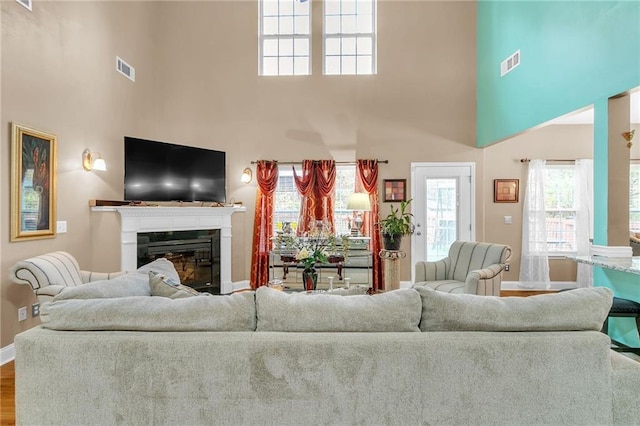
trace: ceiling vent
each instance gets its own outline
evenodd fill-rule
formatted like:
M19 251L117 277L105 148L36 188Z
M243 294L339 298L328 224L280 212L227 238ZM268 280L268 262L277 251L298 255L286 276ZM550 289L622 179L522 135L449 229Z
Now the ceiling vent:
M500 73L501 77L511 71L520 64L520 50L518 50L510 56L501 63L500 69Z
M135 81L135 69L119 57L116 57L116 68L118 72L119 72L128 78L133 81Z
M32 11L32 1L30 0L15 0L29 10Z

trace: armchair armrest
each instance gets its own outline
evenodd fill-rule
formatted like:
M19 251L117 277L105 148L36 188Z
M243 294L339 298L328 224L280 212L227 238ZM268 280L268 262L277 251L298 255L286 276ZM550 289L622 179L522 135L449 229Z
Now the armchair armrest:
M81 270L80 275L81 279L84 284L95 281L104 280L109 280L117 277L122 275L126 273L125 271L111 272L107 273L87 271Z
M450 261L449 257L433 262L425 261L418 261L415 265L415 282L434 281L443 280L447 279L447 272Z
M470 271L467 276L465 283L465 293L469 294L490 295L499 296L502 276L502 272L504 268L504 264L493 264L486 268Z

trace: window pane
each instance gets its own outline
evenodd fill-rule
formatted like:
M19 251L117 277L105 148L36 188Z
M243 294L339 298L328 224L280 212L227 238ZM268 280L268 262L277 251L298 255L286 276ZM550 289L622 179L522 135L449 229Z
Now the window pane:
M357 59L357 73L361 75L373 74L372 73L372 57L370 56L358 56Z
M360 55L371 55L372 53L372 41L370 38L360 37L357 40L357 53Z
M278 52L278 41L274 39L269 39L264 41L263 46L263 56L277 56Z
M357 18L357 32L360 33L373 33L372 16L370 15L358 15Z
M295 57L294 60L294 74L297 75L308 75L309 73L309 57Z
M356 33L357 28L356 25L356 16L343 16L342 21L342 33L351 34Z
M293 54L293 39L279 39L279 52L281 56L292 56Z
M333 75L340 74L340 57L338 56L327 56L325 59L325 74L329 75Z
M303 16L299 17L295 17L294 23L295 27L295 34L302 34L306 35L309 34L309 17L307 16Z
M283 17L281 18L280 19L280 34L293 34L293 17Z
M360 15L369 15L373 13L373 4L372 0L357 0L357 13Z
M356 12L356 4L354 0L343 0L342 3L342 14L345 15L354 15Z
M428 178L426 182L426 221L427 261L435 261L441 259L447 256L450 245L455 241L457 234L458 219L457 198L457 178Z
M263 58L263 70L262 74L265 75L278 75L278 59L276 58Z
M339 15L340 13L340 1L338 0L326 0L324 4L324 11L325 15Z
M291 57L280 57L279 60L279 75L293 75L293 58Z
M294 51L296 56L309 56L309 40L307 39L295 39L294 42Z
M351 75L356 73L356 65L355 56L343 56L342 59L342 74L344 75L348 74Z
M634 232L640 232L640 163L632 163L630 169L630 230Z
M355 55L356 51L356 40L353 38L343 38L342 41L342 54L345 55Z
M324 30L326 34L336 34L340 33L340 17L338 16L328 16L325 20L325 26Z
M299 2L301 1L294 1L294 14L299 16L303 15L308 17L309 13L309 6L311 2L312 1Z
M278 32L278 18L276 17L267 17L263 19L263 34L270 35L276 35Z
M278 12L278 4L277 0L263 0L262 3L263 16L277 16Z
M280 7L279 12L280 16L294 15L293 14L293 6L294 0L279 0L279 3Z
M340 39L336 38L327 38L325 44L325 54L328 55L339 55L340 53Z

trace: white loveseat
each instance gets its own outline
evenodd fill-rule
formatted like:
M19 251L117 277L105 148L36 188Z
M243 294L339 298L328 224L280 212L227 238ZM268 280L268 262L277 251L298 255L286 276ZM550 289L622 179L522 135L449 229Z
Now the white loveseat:
M122 424L189 425L348 425L469 424L478 425L586 425L632 424L640 418L640 364L609 350L609 338L598 331L609 311L612 295L608 288L584 289L520 299L448 294L424 288L398 290L376 295L288 294L265 287L227 296L188 296L174 283L153 272L146 287L139 279L129 287L118 283L109 294L109 281L66 290L41 308L43 325L16 336L16 413L18 425ZM151 296L164 283L167 297Z

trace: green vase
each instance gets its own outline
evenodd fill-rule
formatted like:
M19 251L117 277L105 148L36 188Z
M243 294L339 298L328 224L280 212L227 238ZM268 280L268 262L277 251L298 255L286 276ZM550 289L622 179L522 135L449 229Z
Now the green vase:
M311 291L316 290L318 276L316 271L313 267L309 269L305 269L302 274L303 282L304 289L307 291Z

